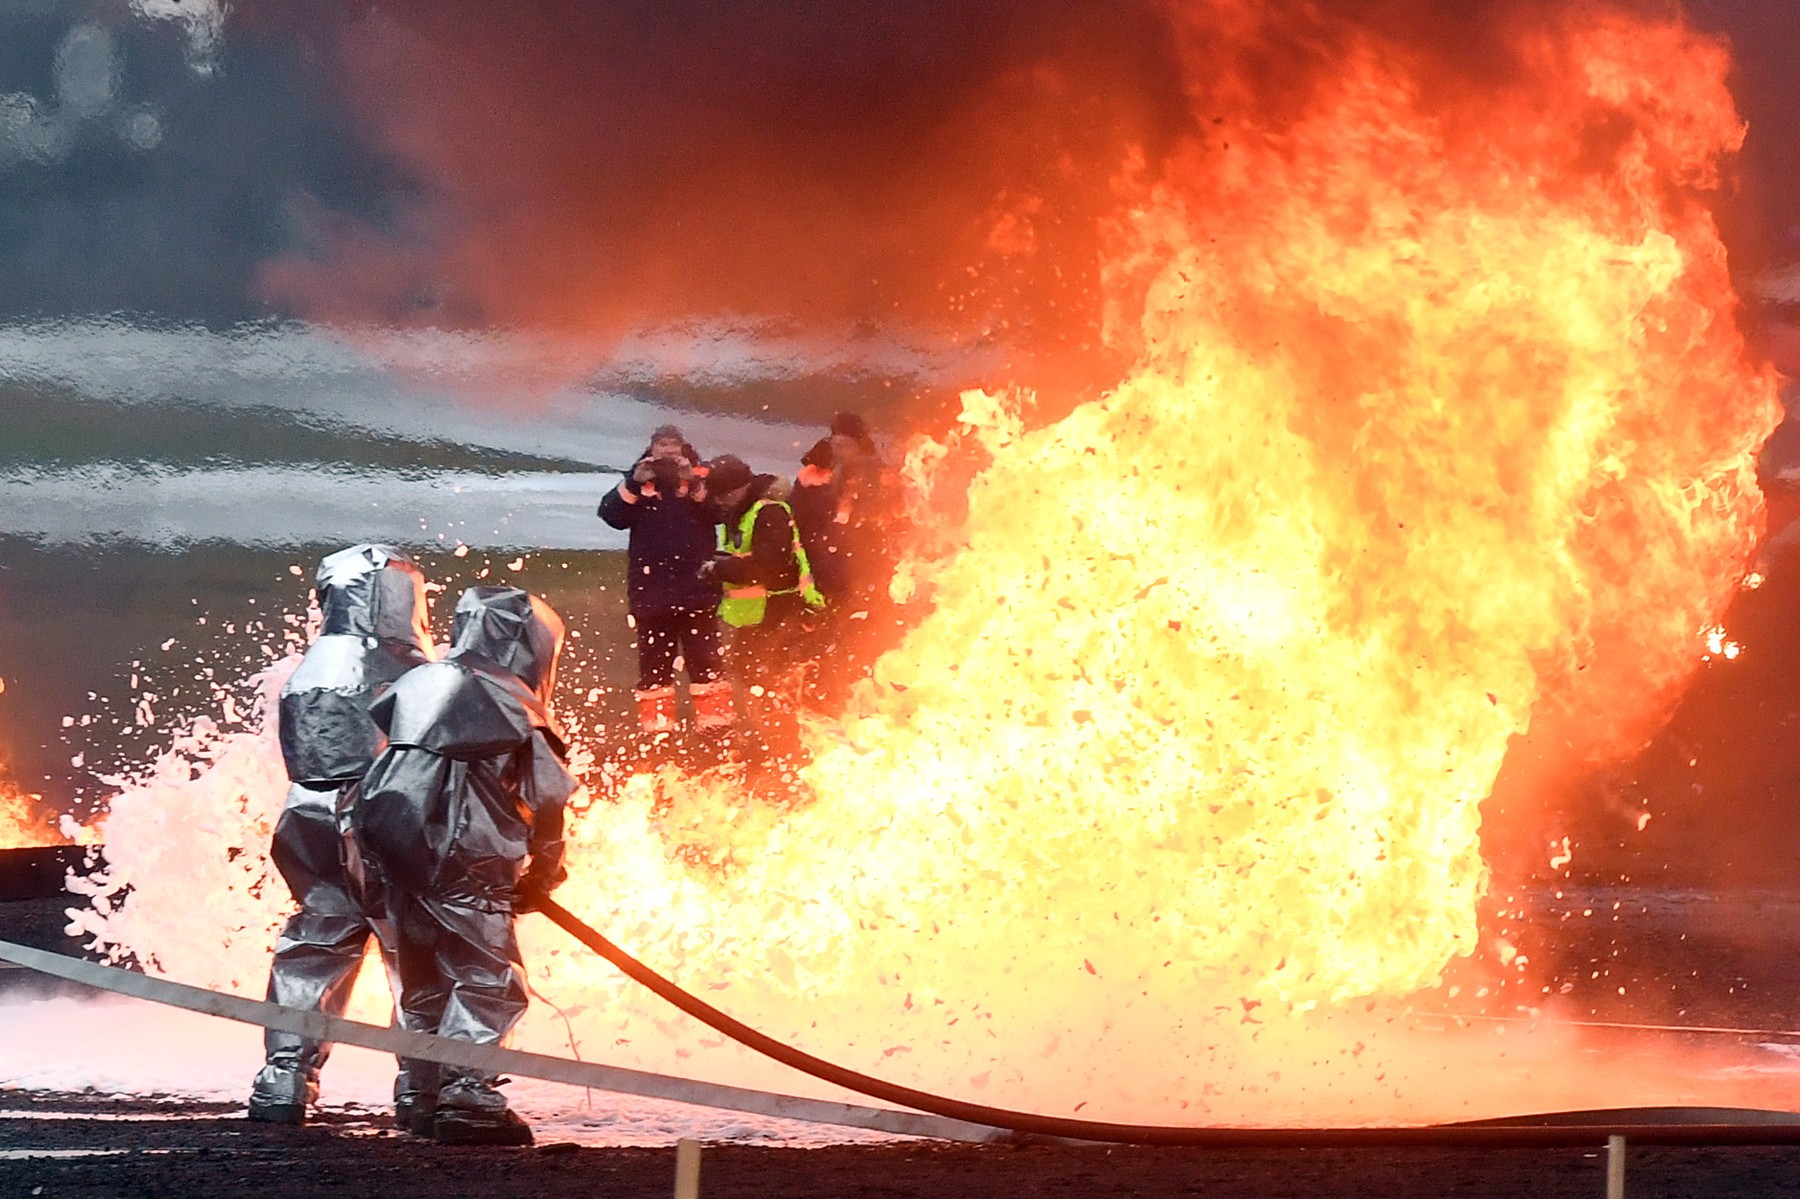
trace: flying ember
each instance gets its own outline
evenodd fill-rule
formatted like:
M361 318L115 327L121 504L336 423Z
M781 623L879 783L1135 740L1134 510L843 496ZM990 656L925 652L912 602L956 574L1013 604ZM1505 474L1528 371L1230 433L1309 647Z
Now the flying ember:
M1778 418L1773 376L1747 362L1722 248L1707 203L1742 132L1725 87L1726 52L1679 25L1595 12L1535 20L1507 40L1508 65L1475 83L1443 79L1423 51L1346 28L1332 59L1270 89L1256 4L1185 5L1178 23L1195 106L1190 135L1157 163L1127 161L1106 238L1107 336L1135 362L1118 386L1059 417L1033 420L1029 395L969 392L959 428L909 459L922 503L948 454L979 460L959 528L903 570L931 607L835 719L812 721L792 802L756 799L726 772L639 774L597 797L572 827L565 904L657 969L766 1032L854 1068L984 1102L1109 1118L1272 1119L1307 1110L1301 1091L1355 1090L1374 1076L1348 1014L1429 986L1480 942L1475 908L1486 883L1480 812L1513 737L1546 720L1563 720L1572 758L1597 759L1633 748L1665 714L1747 568L1763 519L1752 459ZM208 754L217 787L174 769L116 801L105 840L129 902L89 927L190 982L259 988L280 900L255 884L282 789L268 736L235 732ZM792 1080L696 1033L538 921L521 927L535 984L569 1019L536 1007L520 1030L526 1047L561 1053L573 1037L613 1064L668 1068L694 1053L712 1074L792 1088ZM223 798L225 810L175 835L144 799L153 791ZM216 875L192 876L210 902L155 905L178 871L227 846ZM1421 1088L1401 1108L1431 1115L1434 1096Z

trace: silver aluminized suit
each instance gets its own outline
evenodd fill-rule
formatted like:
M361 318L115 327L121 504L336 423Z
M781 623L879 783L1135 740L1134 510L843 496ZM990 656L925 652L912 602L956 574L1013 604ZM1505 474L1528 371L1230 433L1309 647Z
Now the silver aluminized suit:
M279 735L291 786L274 834L271 857L299 906L277 938L267 994L272 1003L340 1015L345 1011L371 932L379 936L392 980L391 937L372 919L345 843L348 810L360 780L382 746L382 737L368 710L375 697L402 674L432 659L423 576L411 558L393 547L365 543L327 556L315 576L322 629L279 696ZM271 1030L265 1034L266 1063L254 1081L249 1107L252 1119L299 1123L318 1094L318 1076L332 1046Z
M451 650L444 660L418 667L398 680L371 710L389 742L365 777L353 820L356 841L385 900L397 939L401 1021L407 1029L480 1043L500 1042L523 1014L527 1001L525 974L514 929L515 904L562 882L564 808L578 784L565 770L566 742L548 707L564 630L560 617L542 600L514 587L471 587L457 604ZM461 1143L529 1144L531 1132L506 1106L489 1073L446 1066L429 1128L437 1140ZM398 1109L421 1113L433 1107L429 1096L399 1095Z

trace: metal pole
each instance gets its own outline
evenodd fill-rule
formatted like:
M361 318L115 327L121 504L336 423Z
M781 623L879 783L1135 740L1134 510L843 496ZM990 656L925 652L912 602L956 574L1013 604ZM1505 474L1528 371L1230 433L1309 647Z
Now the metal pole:
M576 1061L352 1021L316 1011L304 1011L182 984L0 940L0 960L117 994L292 1033L312 1039L362 1047L413 1058L615 1092L774 1117L939 1139L979 1142L1007 1139L1004 1130L930 1115L789 1096Z
M991 1116L981 1120L868 1107L801 1098L581 1062L372 1025L207 990L0 940L0 959L107 991L326 1041L357 1045L401 1056L703 1106L915 1136L983 1143L1012 1140L1008 1130L1056 1139L1115 1144L1204 1146L1214 1148L1393 1148L1407 1146L1590 1148L1603 1136L1620 1144L1620 1186L1625 1138L1654 1145L1800 1145L1800 1113L1722 1111L1737 1118L1718 1123L1596 1121L1570 1123L1547 1119L1526 1123L1330 1128L1129 1125L1012 1112L918 1094L934 1106Z
M1621 1135L1608 1136L1607 1147L1607 1171L1606 1194L1607 1199L1625 1199L1625 1170L1626 1138Z

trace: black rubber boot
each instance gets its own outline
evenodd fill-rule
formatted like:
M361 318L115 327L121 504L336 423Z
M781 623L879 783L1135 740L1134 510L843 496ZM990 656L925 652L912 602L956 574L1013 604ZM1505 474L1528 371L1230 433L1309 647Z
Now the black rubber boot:
M530 1127L511 1110L485 1111L439 1107L432 1122L432 1136L439 1144L525 1147L534 1144Z
M306 1120L306 1108L304 1104L292 1103L263 1103L253 1096L247 1107L246 1115L249 1120L257 1122L302 1126Z
M436 1097L419 1094L407 1094L395 1099L394 1124L397 1129L412 1135L423 1137L432 1137L434 1133L434 1119L436 1112Z

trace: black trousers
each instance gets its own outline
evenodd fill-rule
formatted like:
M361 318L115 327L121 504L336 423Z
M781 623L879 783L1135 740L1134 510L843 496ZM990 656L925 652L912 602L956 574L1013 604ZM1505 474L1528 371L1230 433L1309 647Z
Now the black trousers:
M641 691L673 686L675 680L677 656L682 658L691 683L711 682L722 673L721 635L716 609L703 610L681 609L635 609L632 614L636 626L639 670L637 689Z

